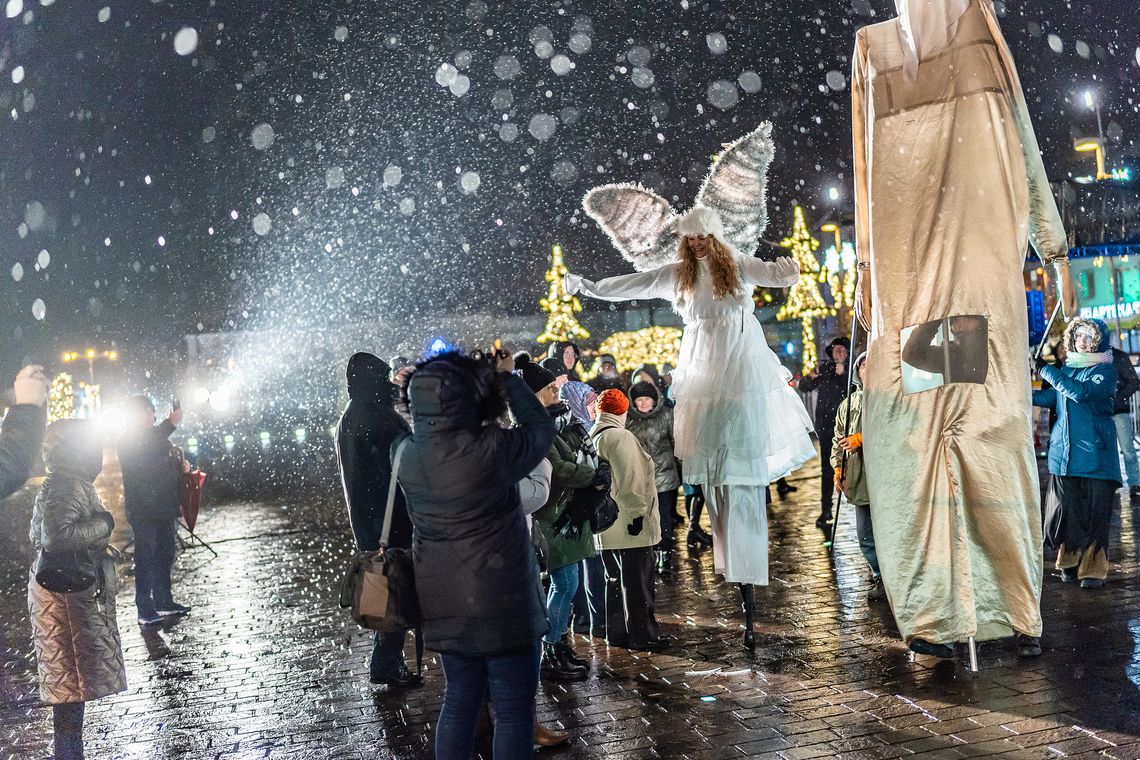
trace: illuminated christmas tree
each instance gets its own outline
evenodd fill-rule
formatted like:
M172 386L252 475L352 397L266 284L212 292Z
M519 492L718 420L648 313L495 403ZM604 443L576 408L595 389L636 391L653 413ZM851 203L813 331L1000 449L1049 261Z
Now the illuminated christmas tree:
M578 298L567 293L564 284L564 279L569 270L565 267L562 246L555 244L552 249L551 266L544 277L549 284L547 297L540 300L540 304L543 310L549 313L544 332L536 338L539 343L546 343L556 341L572 341L591 337L590 333L581 326L574 315L583 310Z
M809 374L815 367L818 359L815 342L814 318L834 315L836 310L827 304L819 289L820 265L814 254L821 243L811 236L806 225L802 208L797 205L794 210L794 222L792 235L781 241L781 246L789 249L800 270L800 279L789 292L787 301L777 314L777 320L799 319L802 325L803 359L802 373Z
M61 373L52 380L49 391L48 410L48 416L49 422L61 419L67 419L76 417L75 406L75 396L72 375L65 373Z
M617 361L617 368L620 373L647 363L655 365L660 372L664 372L665 363L675 367L678 361L682 332L681 328L653 326L634 331L614 333L603 341L598 350L598 354L612 354ZM585 379L593 378L600 370L600 363L596 361Z

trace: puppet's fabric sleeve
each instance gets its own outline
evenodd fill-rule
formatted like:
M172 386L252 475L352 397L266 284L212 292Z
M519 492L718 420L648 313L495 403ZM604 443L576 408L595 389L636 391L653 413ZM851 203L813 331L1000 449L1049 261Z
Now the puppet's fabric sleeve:
M867 43L861 30L856 36L852 67L852 119L854 174L855 242L859 273L859 291L856 295L858 312L865 328L870 329L867 310L870 306L871 280L868 265L872 256L870 204L870 180L868 160L869 130L872 125L868 122L867 99L869 93Z
M595 282L570 273L566 277L567 292L571 294L579 293L597 299L611 301L622 301L638 299L672 299L674 294L673 282L674 264L653 270L612 277Z

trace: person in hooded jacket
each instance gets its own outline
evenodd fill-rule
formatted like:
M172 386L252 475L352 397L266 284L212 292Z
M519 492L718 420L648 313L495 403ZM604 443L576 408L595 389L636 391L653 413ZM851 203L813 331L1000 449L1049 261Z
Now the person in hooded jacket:
M837 492L841 491L855 508L856 516L856 531L860 549L872 572L872 586L866 599L869 603L881 601L886 598L876 552L870 506L870 500L862 452L863 431L862 422L862 383L867 355L865 351L854 361L853 392L840 403L836 418L831 457L831 463L835 473L835 488Z
M1105 323L1095 319L1075 318L1065 329L1066 360L1063 368L1051 367L1038 358L1038 373L1054 387L1033 392L1033 404L1057 410L1057 419L1050 436L1048 462L1051 475L1045 515L1046 537L1058 551L1056 564L1065 582L1079 582L1082 589L1102 588L1109 568L1107 553L1116 490L1121 480L1113 412L1117 378Z
M625 384L619 372L616 358L611 354L601 354L596 358L595 365L597 371L594 377L587 382L599 394L610 388L625 391Z
M597 403L598 417L590 433L601 459L610 464L613 477L611 495L619 507L619 516L612 526L595 536L595 547L601 551L605 572L606 596L607 641L610 645L645 651L657 651L668 645L668 639L660 635L655 615L655 590L653 572L653 547L661 541L661 534L653 460L642 448L635 435L625 428L629 404L624 392L611 388L599 395Z
M534 514L534 521L541 533L546 550L546 567L550 582L547 600L548 629L544 637L541 670L542 677L554 680L584 680L588 671L586 661L577 655L569 641L568 628L572 603L580 582L580 562L594 555L593 537L588 523L563 526L568 520L563 517L576 489L594 487L597 476L598 460L585 428L575 421L569 407L559 400L554 374L543 367L524 361L519 368L524 380L555 421L558 432L547 455L552 467L550 494L545 505Z
M448 352L420 364L407 382L406 393L413 420L413 434L396 442L392 450L414 528L413 551L416 587L426 648L440 652L447 683L434 746L438 760L468 760L473 755L476 720L488 690L495 713L494 756L497 760L530 757L534 741L534 709L539 673L540 639L548 627L536 560L517 486L546 456L557 432L553 420L522 379L514 375L514 358L500 350L492 363ZM508 430L494 424L509 407L518 425Z
M817 527L824 528L832 519L834 480L831 458L836 416L840 402L846 397L848 389L847 362L850 349L850 339L841 336L832 340L825 348L824 352L827 358L812 373L800 379L799 390L803 392L817 391L815 411L815 430L820 444L821 478L821 505L820 514L816 521Z
M40 700L53 706L54 756L57 760L81 760L84 756L82 735L85 703L126 690L126 674L115 609L117 582L115 566L107 548L115 525L112 515L104 509L93 483L102 468L103 448L98 426L92 421L68 419L52 422L45 435L45 461L49 472L35 501L29 536L36 553L86 552L94 561L97 579L86 589L70 593L56 593L38 585L33 568L28 585L28 607L38 668Z
M349 360L346 371L349 401L337 425L335 445L349 519L358 552L370 552L379 550L391 475L391 446L395 439L410 432L408 425L394 409L396 386L390 381L391 369L387 363L370 353L356 353ZM387 633L375 632L369 670L371 683L396 688L418 686L423 680L407 669L403 655L407 630L400 629ZM412 527L402 491L397 487L387 546L409 550L412 545Z
M674 449L673 430L673 411L665 404L663 396L656 385L648 382L636 382L629 391L630 404L626 425L628 430L635 435L643 449L653 460L662 539L656 552L656 565L658 572L665 574L672 571L672 554L674 538L674 514L676 510L680 480Z
M581 350L576 343L569 341L556 341L548 347L547 358L552 358L560 360L570 380L580 382L581 378L577 368L581 360Z
M40 452L46 421L45 407L50 386L40 365L27 365L17 374L13 387L13 404L5 414L0 432L0 501L20 488L31 474Z

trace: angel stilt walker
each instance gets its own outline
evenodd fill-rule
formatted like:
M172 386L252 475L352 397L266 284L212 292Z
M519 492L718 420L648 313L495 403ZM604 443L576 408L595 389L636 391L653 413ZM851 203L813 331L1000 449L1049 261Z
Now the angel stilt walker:
M882 578L901 634L914 651L953 658L955 642L1015 636L1022 656L1040 655L1042 563L1038 479L1031 432L1030 372L1023 269L1027 240L1058 273L1066 315L1076 309L1068 269L1066 236L1050 189L1016 70L990 0L894 0L900 17L858 30L852 76L857 254L860 274L860 315L870 339L864 395L864 453Z
M695 207L681 217L659 195L636 185L608 185L591 190L583 206L640 272L593 282L572 274L567 277L568 291L610 301L659 298L672 301L685 326L672 387L676 398L674 436L686 483L703 484L713 530L715 571L740 586L746 619L744 642L750 648L755 646L753 584L768 584L768 544L765 487L816 455L810 437L811 423L801 401L787 384L789 374L767 345L751 297L753 286L788 287L799 279L798 267L790 257L767 263L752 256L767 220L765 206L766 174L773 152L768 122L724 150L700 189Z

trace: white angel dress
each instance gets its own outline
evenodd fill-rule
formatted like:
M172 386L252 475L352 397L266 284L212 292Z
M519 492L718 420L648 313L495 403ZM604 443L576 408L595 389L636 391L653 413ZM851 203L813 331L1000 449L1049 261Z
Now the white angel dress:
M700 260L701 270L691 297L677 297L673 281L678 264L593 282L572 274L567 276L568 291L610 301L656 298L670 300L685 322L678 364L673 373L673 391L676 401L674 431L677 457L682 460L685 483L704 485L714 536L714 568L730 582L768 584L768 542L764 489L772 481L785 476L816 455L810 436L812 426L804 405L787 382L789 375L767 344L750 295L754 286L789 287L799 279L798 265L789 257L770 262L734 253L743 286L735 296L715 298L707 261Z

